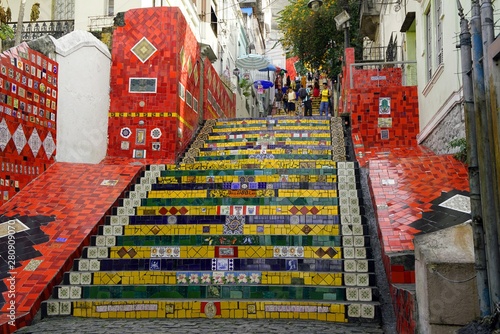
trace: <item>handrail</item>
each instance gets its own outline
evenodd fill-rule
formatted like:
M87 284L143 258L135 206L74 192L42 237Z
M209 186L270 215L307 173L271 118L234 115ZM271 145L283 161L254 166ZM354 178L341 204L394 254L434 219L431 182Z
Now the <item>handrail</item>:
M29 22L23 23L21 37L22 41L29 41L37 39L47 34L52 36L55 38L59 38L66 34L74 31L74 20L47 20L45 21L41 21ZM15 32L17 28L17 22L8 22L8 24Z

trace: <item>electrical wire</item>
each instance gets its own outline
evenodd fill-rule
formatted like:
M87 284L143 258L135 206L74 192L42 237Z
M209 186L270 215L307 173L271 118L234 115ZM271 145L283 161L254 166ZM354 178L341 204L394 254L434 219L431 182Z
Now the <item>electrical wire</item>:
M453 280L448 278L443 275L438 271L435 268L434 270L430 271L436 274L447 281L448 281L452 283L465 283L472 280L473 279L475 279L477 275L475 275L467 279L463 280Z

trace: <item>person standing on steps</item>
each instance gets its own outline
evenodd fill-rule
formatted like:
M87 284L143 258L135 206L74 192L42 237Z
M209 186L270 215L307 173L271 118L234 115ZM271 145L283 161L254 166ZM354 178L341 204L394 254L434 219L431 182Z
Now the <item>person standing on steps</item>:
M296 106L296 95L295 91L291 88L290 89L289 87L287 97L288 95L288 111L289 115L293 115L295 114Z
M306 92L305 95L304 99L303 97L302 99L304 106L304 116L312 116L312 97L311 99L312 86L310 85L306 88L304 88Z
M323 115L323 111L325 112L325 116L328 116L329 105L329 101L331 97L331 92L328 86L327 82L323 82L323 87L320 93L321 100L320 104L320 108L319 112L321 117Z

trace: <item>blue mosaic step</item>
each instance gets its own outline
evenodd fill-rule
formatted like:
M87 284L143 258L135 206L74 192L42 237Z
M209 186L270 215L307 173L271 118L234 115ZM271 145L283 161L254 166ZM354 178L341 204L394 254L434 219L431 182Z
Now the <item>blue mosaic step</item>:
M217 259L196 259L164 258L150 259L146 258L144 259L76 259L73 265L73 271L112 271L135 270L157 270L180 271L206 271L217 270L218 263ZM371 258L360 260L332 259L302 259L297 259L297 270L305 272L333 272L337 273L344 272L344 261L357 261L362 267L359 272L374 272L374 264ZM234 271L281 271L285 272L290 270L289 259L281 258L254 258L248 259L237 258L233 259L229 259ZM352 268L353 270L348 272L355 272L356 268ZM97 266L93 270L93 266Z

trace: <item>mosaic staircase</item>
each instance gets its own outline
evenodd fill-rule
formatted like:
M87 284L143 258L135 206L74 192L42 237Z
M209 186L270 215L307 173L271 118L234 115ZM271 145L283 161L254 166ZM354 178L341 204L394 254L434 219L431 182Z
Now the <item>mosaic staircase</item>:
M314 117L305 119L283 117L270 119L207 121L178 165L152 165L109 217L89 246L84 248L80 259L75 260L72 272L65 273L63 282L54 288L52 298L42 303L42 317L70 315L81 317L119 318L267 318L310 319L335 322L367 322L378 321L380 313L367 227L364 222L357 164L345 161L345 142L341 118Z

